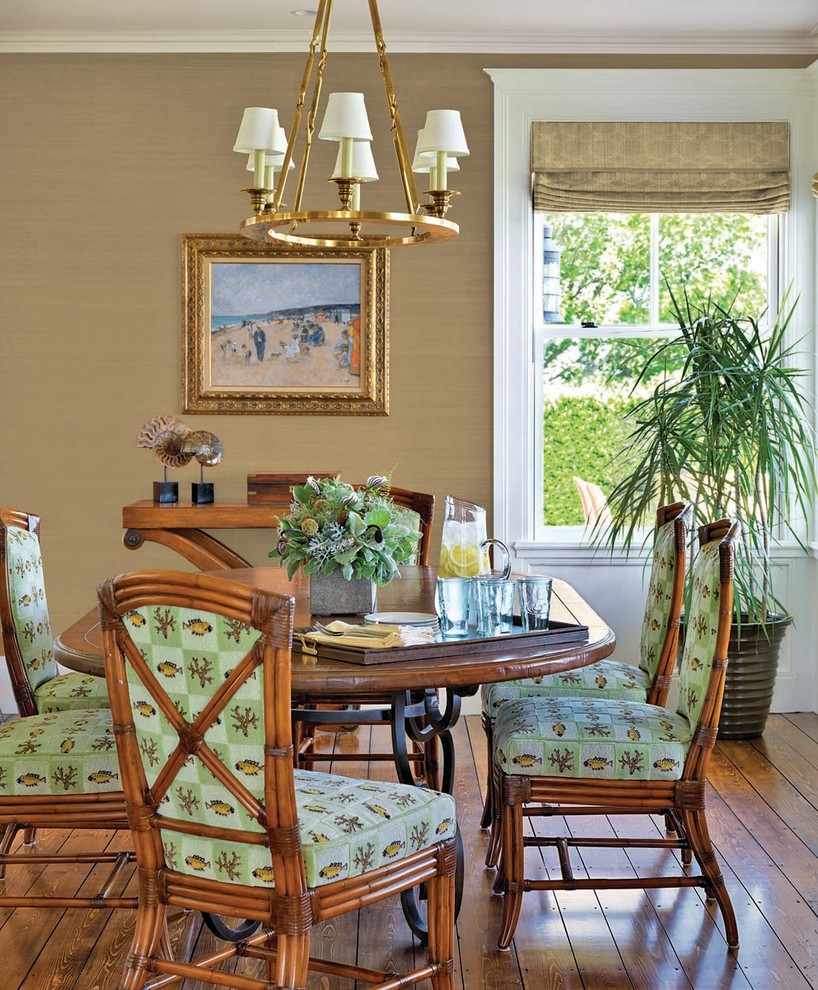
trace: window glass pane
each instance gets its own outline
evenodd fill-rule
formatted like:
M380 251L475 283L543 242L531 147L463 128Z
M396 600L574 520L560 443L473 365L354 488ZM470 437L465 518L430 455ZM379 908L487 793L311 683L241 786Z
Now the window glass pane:
M598 485L606 495L627 471L627 457L617 456L625 446L632 424L625 418L627 412L650 393L652 384L666 371L670 374L681 366L682 354L666 348L661 362L653 368L652 376L644 380L634 389L638 375L645 361L663 342L657 337L608 339L590 338L567 338L545 341L543 353L543 519L546 526L582 525L586 522L573 476Z
M649 394L655 377L679 369L684 356L664 348L661 359L634 389L646 359L662 345L662 336L649 329L651 309L668 329L677 326L665 278L683 309L685 289L693 300L708 296L726 309L739 294L742 312L762 313L768 302L768 218L736 214L689 214L630 215L607 214L553 214L543 217L560 252L560 313L565 324L601 324L598 336L560 338L558 334L572 331L553 322L546 324L543 357L543 521L546 526L583 525L586 521L574 477L599 486L605 495L629 469L622 453L633 425L625 414ZM610 325L632 327L631 336L620 336ZM651 229L653 233L654 275L651 285ZM643 336L635 336L639 324L646 327Z
M674 322L665 280L669 283L675 295L683 285L691 298L710 295L714 301L725 307L740 293L742 312L760 314L767 306L767 275L768 221L765 216L738 214L660 214L658 218L659 230L659 306L660 322Z
M552 227L552 237L560 249L561 316L564 322L572 324L591 322L598 324L646 324L649 319L650 261L650 217L645 214L634 214L557 213L546 215L545 222Z

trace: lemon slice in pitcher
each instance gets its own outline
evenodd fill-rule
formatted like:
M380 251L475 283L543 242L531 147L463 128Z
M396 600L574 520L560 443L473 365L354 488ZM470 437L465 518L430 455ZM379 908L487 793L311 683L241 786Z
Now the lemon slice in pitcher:
M449 547L448 562L452 571L459 577L470 577L478 575L481 569L481 548L475 544L466 545L456 544Z

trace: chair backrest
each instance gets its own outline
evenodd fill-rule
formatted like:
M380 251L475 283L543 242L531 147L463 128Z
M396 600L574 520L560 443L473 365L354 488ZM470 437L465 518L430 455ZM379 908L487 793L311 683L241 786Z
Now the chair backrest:
M171 870L203 881L269 887L279 896L304 896L306 884L297 819L290 712L291 652L294 600L202 574L148 571L122 575L101 584L99 590L106 670L123 784L139 864L151 870Z
M652 678L647 700L650 704L664 705L667 699L676 656L684 589L688 533L693 519L693 504L688 502L677 502L658 508L656 519L656 526L649 585L641 631L639 667Z
M394 503L415 513L418 519L417 527L421 533L421 538L418 544L417 559L411 562L427 566L430 564L432 527L434 517L435 495L394 487L390 487L390 494Z
M57 667L52 650L53 640L49 618L39 537L40 520L38 516L7 508L0 508L0 622L5 658L14 695L21 715L33 715L38 713L33 691L40 685L57 675Z
M717 734L727 666L727 650L733 616L733 576L736 548L740 533L740 524L735 520L726 519L699 527L699 549L694 560L691 576L691 596L687 610L684 648L679 671L679 696L676 712L688 720L693 730L693 740L685 763L684 779L704 779Z
M573 481L578 491L586 526L595 526L599 523L607 523L611 521L611 516L606 497L599 485L587 481L577 476L573 476Z

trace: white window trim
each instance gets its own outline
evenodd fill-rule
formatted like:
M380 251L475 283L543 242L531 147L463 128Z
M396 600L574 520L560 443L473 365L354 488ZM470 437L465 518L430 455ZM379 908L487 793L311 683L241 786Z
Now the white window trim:
M803 69L745 70L561 69L486 69L494 84L494 299L494 532L502 533L521 559L557 549L575 561L602 562L588 545L581 527L549 534L558 543L536 541L535 495L542 471L533 414L540 387L532 344L533 310L533 270L530 156L531 126L535 120L786 120L790 123L792 198L790 220L782 233L779 261L782 287L791 284L800 301L793 330L795 338L812 331L816 320L815 279L815 202L811 190L811 177L816 165L816 65Z

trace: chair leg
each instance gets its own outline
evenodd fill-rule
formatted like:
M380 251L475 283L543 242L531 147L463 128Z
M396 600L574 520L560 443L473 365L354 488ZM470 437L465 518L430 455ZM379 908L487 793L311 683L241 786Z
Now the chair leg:
M480 824L481 828L486 829L490 827L492 823L493 794L492 785L492 773L491 769L492 765L492 724L490 719L483 715L482 722L486 739L487 755L487 770L486 793Z
M500 794L490 762L487 785L487 802L491 809L491 819L489 839L485 860L486 868L492 868L497 866L501 851L502 845L503 815L503 800Z
M276 956L268 962L268 978L272 986L280 990L295 990L306 986L308 974L310 938L309 931L301 934L279 934L276 939Z
M142 990L149 974L149 959L159 950L163 955L171 948L165 937L166 928L166 906L158 901L155 896L151 899L141 896L137 912L135 929L130 949L126 957L125 966L120 985L120 990Z
M442 970L431 978L432 990L454 990L453 974L454 924L455 878L453 874L435 877L427 881L428 960L430 964L439 964Z
M502 848L498 856L497 869L492 887L492 893L498 895L504 894L504 876L503 867Z
M22 844L26 846L31 846L36 845L36 828L28 827L25 828L22 840Z
M6 825L0 838L0 882L5 881L6 871L6 863L4 858L9 852L13 844L13 842L19 828L16 824L11 823Z
M709 900L715 899L721 911L725 927L726 940L729 947L735 949L739 944L738 928L734 910L718 861L712 846L704 810L682 812L683 823L690 845L706 881L706 895Z
M495 795L502 798L502 874L504 894L503 910L500 933L498 940L498 950L508 951L518 922L522 904L524 873L523 812L522 803L504 794L500 795L496 790Z

